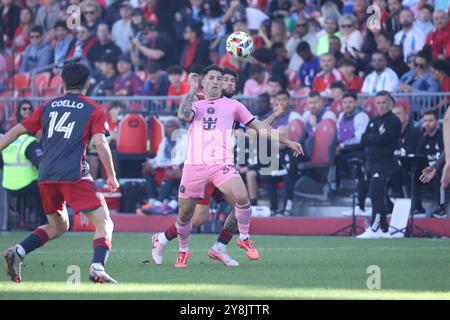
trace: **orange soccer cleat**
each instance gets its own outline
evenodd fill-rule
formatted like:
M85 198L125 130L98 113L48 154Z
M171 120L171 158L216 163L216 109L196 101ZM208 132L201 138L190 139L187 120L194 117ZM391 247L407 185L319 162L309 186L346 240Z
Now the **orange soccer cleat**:
M184 252L180 251L178 254L177 260L175 264L175 267L178 268L183 268L187 267L187 263L189 258L190 258L190 251Z
M252 260L258 260L260 256L258 251L254 245L253 241L252 240L248 238L244 240L241 240L239 237L237 240L237 245L242 248L246 250L246 253L249 259Z

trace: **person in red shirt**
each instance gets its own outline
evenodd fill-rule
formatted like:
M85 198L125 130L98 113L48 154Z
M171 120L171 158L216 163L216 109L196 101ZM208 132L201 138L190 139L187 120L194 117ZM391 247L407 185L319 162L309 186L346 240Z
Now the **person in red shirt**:
M448 20L448 14L442 10L438 10L433 13L433 23L435 27L435 31L429 33L426 39L426 44L430 45L432 49L433 60L444 59L450 56L450 52L446 52L446 47L450 41L450 24Z
M168 78L170 83L167 96L182 96L189 92L189 84L185 81L181 81L181 77L183 72L181 68L177 65L173 65L167 69ZM177 107L179 104L179 100L167 100L167 107L171 108L172 107Z
M140 8L144 15L147 21L148 22L154 25L158 25L158 17L156 13L156 0L146 0L141 6Z
M20 24L16 30L14 35L13 44L13 48L15 53L19 53L23 52L30 42L30 33L31 29L34 24L35 17L31 9L27 7L22 7L20 15Z
M450 92L450 65L448 61L444 60L436 60L431 63L431 75L432 79L439 82L440 86L440 92ZM447 97L447 99L440 99L438 103L432 108L438 109L442 107L446 107L450 102L450 97Z
M323 54L320 58L320 64L322 71L317 74L314 79L312 89L321 93L325 93L325 95L329 95L329 88L332 83L337 80L342 80L342 77L339 71L335 68L336 62L334 57L332 53Z
M351 58L347 57L344 57L339 63L339 72L341 73L342 79L346 85L348 89L354 90L359 93L361 90L363 82L363 79L357 76L356 75L355 70L356 72L356 61Z

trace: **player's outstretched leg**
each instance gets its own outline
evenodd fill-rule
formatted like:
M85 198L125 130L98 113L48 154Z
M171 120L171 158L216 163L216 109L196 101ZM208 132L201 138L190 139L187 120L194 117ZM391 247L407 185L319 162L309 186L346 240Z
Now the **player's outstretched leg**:
M102 206L93 211L86 212L86 214L95 227L96 229L93 242L93 258L89 273L89 277L91 281L99 283L114 283L118 282L106 273L105 268L110 251L111 251L112 243L113 223L110 217L109 212L107 207Z
M192 230L192 224L191 220L195 209L196 200L192 199L185 199L179 198L179 212L176 223L176 227L178 236L179 244L179 251L175 267L180 268L187 267L187 262L190 257L190 253L189 249L188 244L189 237Z
M223 263L227 266L238 266L239 264L238 262L230 257L227 252L227 246L233 236L234 231L237 230L237 221L235 217L234 210L229 214L226 220L222 229L221 230L217 240L212 247L208 250L208 256L212 259L219 261Z
M25 256L43 245L50 240L56 239L67 231L69 227L69 222L66 210L65 211L60 214L48 214L47 217L49 223L39 227L20 243L4 251L4 255L7 273L11 280L17 283L21 282L21 267Z
M246 254L250 260L259 260L259 253L249 235L251 215L251 207L249 198L244 184L241 177L233 177L221 185L219 189L226 195L227 199L230 199L235 205L235 212L239 233L239 237L237 240L237 245L246 250Z

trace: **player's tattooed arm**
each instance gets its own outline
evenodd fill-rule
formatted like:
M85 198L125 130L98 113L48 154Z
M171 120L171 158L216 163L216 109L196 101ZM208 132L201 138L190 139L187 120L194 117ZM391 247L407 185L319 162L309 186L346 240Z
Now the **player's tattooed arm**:
M178 111L178 118L182 121L186 122L190 122L192 119L194 115L194 111L192 109L192 104L197 100L198 100L195 94L190 92L183 98Z

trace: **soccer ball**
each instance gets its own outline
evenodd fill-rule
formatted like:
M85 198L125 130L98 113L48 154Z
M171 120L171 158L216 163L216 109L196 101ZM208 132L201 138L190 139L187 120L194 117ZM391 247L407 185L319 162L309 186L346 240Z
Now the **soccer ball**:
M226 45L226 50L228 54L235 58L242 59L248 57L251 53L253 49L254 44L253 40L250 35L244 32L234 32L227 38Z

